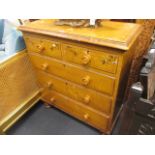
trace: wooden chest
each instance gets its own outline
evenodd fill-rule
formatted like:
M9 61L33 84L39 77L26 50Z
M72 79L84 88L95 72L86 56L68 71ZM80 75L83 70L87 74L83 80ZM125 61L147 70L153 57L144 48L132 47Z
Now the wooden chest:
M141 31L141 27L136 24L123 23L107 21L103 21L102 26L97 28L74 28L67 26L58 26L54 25L54 20L46 20L39 20L18 28L23 32L28 52L32 62L36 69L36 73L40 84L43 89L42 98L43 101L54 106L105 133L110 133L119 111L121 107L125 86L128 78L128 74L132 58L139 35Z

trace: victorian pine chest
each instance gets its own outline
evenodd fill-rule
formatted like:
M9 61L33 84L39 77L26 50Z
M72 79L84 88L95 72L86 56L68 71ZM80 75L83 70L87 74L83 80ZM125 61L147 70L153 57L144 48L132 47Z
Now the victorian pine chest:
M48 20L39 20L23 26L18 27L23 33L27 48L31 61L35 68L37 77L39 84L42 88L42 100L47 103L94 127L105 133L110 133L114 123L120 110L124 92L128 77L128 74L138 38L142 28L138 24L121 23L119 22L103 21L100 27L96 28L74 28L67 26L57 26L54 24L54 20L46 19Z

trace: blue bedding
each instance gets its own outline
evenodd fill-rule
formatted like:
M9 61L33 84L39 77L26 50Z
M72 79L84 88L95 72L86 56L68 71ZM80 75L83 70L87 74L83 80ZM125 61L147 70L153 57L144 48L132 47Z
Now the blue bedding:
M16 30L16 29L9 21L2 19L0 19L0 61L5 59L24 49L25 49L25 45L24 40L22 36L22 33L20 31Z

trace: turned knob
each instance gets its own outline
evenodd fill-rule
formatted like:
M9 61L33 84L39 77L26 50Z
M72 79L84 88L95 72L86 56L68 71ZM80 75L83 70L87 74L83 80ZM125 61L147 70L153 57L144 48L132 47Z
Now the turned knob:
M53 84L50 80L47 84L48 88L51 88Z
M88 95L87 94L84 98L84 102L88 104L90 101L90 96Z
M88 85L88 84L90 81L90 76L86 75L88 76L83 77L82 80L83 85Z
M41 52L45 49L44 48L42 45L37 45L37 47L40 53Z
M82 64L84 64L85 65L89 63L91 59L91 56L87 54L88 55L84 55L82 59Z
M46 63L44 64L42 64L42 70L47 70L48 66L48 64Z
M54 42L52 45L52 48L55 48L57 46Z
M89 118L89 114L85 114L84 117L85 120L88 120Z
M55 102L55 97L51 97L50 100L51 103Z

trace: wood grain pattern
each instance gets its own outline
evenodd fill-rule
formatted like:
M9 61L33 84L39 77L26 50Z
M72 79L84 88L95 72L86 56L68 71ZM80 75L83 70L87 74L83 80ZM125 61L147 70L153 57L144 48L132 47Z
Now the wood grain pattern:
M87 48L83 48L75 46L67 45L63 45L62 48L64 61L65 60L69 62L76 63L82 65L91 67L103 71L109 72L113 74L117 73L116 72L119 56L117 55L105 53L102 51L92 50Z
M97 28L74 28L67 26L57 26L53 24L54 20L40 20L18 28L23 31L26 42L30 42L36 38L42 41L36 41L30 45L27 43L28 52L32 62L36 69L38 80L44 88L42 99L48 103L53 105L62 110L102 131L110 133L120 111L125 87L128 79L128 75L138 36L141 31L141 27L136 24L119 23L106 21L107 22L102 22L101 26ZM48 49L53 43L54 42L59 44L59 50L52 55L52 50L47 54ZM46 50L39 53L37 48L35 52L36 45L40 44L42 42L41 45L46 45ZM51 43L48 47L46 44L47 40ZM41 50L42 51L42 46L39 46ZM30 41L26 41L28 37ZM40 74L41 71L44 75Z
M27 48L29 51L39 53L47 56L51 56L52 57L61 59L61 57L60 44L57 42L49 40L36 37L25 37L25 40Z
M57 77L50 74L48 74L38 70L37 73L38 80L42 86L46 90L53 90L65 95L73 99L81 102L85 105L89 106L101 112L108 114L110 114L111 110L112 98L101 93L99 93L93 90L89 89L86 88L70 82Z
M125 23L108 21L104 21L102 22L100 27L98 28L73 28L69 26L56 26L54 23L55 20L47 19L43 19L45 20L38 20L24 26L20 26L18 30L34 33L41 34L68 39L88 43L99 45L116 48L126 50L128 50L139 34L141 32L139 24Z
M103 132L107 132L108 124L108 119L109 117L103 114L96 111L95 110L84 105L63 95L54 91L46 91L43 96L43 100L62 110L79 119L85 122L86 122L94 127L98 128L99 130ZM51 97L53 102L51 102ZM53 101L53 97L54 97L54 101Z
M60 77L64 78L68 80L84 86L90 88L97 90L97 91L105 93L111 95L113 94L115 86L115 78L113 77L111 77L88 70L70 64L50 58L41 56L39 55L35 55L31 53L30 56L31 60L35 67L44 71Z

